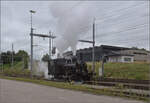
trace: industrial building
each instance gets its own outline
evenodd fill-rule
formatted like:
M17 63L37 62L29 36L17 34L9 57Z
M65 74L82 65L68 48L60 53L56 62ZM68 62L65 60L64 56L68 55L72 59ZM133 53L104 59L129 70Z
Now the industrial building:
M110 62L128 62L139 61L150 62L150 52L145 50L137 49L136 50L132 48L123 47L113 46L106 45L102 45L100 46L96 46L95 49L95 61L101 61L104 56L107 57L107 61ZM77 50L76 52L76 56L80 58L81 56L82 58L82 60L88 62L92 61L92 47L88 48L86 48ZM63 53L63 57L73 56L71 55L73 55L72 51L68 51L68 52Z

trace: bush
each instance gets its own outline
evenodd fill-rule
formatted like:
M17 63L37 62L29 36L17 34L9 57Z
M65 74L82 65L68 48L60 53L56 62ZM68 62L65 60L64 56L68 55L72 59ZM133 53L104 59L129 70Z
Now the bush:
M4 69L3 74L3 75L7 76L20 77L29 77L30 75L30 71L26 69Z

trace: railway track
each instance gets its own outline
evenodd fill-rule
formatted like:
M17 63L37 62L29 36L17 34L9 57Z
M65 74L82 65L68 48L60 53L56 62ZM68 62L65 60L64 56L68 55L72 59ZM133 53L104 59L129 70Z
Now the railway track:
M127 79L121 79L107 78L101 78L97 81L86 81L83 83L88 84L100 85L105 86L116 86L120 85L124 87L123 88L139 89L144 90L150 90L150 80L141 80Z
M141 80L127 79L120 79L106 78L101 79L103 78L99 79L98 81L85 81L82 83L87 84L94 85L105 86L118 87L120 85L124 88L133 89L148 90L150 90L150 83L149 85L150 81L150 80ZM65 82L67 81L61 80L52 80L50 81L61 82Z
M99 78L98 81L112 82L117 82L124 83L128 83L141 84L150 84L150 80L142 80L128 79L122 79L108 78Z
M82 82L86 85L87 84L90 88L92 83L93 86L91 87L97 89L102 88L102 86L108 86L105 88L109 88L116 87L116 89L112 89L112 93L120 94L121 93L128 97L129 96L130 98L131 94L133 96L144 97L148 97L149 99L150 95L149 92L150 88L149 84L149 80L138 80L120 79L104 78L106 79L102 79L98 81L88 81ZM65 82L67 81L59 80L51 80L50 81L61 82ZM124 87L122 88L118 88L118 84L120 85L121 83L121 87Z

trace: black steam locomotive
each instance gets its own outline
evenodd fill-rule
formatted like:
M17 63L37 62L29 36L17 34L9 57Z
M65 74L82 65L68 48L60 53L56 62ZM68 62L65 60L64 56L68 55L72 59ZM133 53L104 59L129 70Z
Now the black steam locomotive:
M59 58L52 60L48 62L48 74L53 76L54 79L56 79L68 81L86 81L91 80L92 74L93 73L89 73L87 69L87 64L84 62L80 60L78 60L76 56L72 56L72 57L65 59L67 58Z

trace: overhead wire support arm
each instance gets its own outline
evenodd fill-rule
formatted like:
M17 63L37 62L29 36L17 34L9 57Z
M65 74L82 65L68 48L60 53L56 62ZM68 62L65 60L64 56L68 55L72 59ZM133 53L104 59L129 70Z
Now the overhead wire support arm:
M31 34L34 36L42 37L53 38L53 39L57 37L55 36L43 34Z
M81 42L92 43L93 45L93 41L83 40L77 40Z

